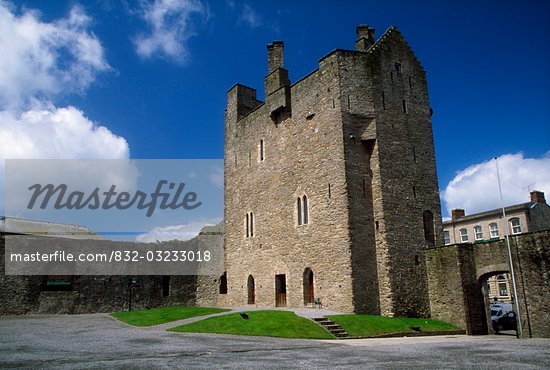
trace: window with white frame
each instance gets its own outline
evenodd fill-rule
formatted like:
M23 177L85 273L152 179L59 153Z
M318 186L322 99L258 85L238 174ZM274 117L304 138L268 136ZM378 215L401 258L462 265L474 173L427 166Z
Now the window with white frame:
M474 236L476 241L483 240L483 236L482 227L479 225L478 225L474 227Z
M444 244L447 245L451 243L450 238L450 234L448 230L446 230L443 232L444 240Z
M460 233L461 242L463 243L468 242L468 233L467 229L463 228L464 229L460 229L459 233Z
M499 296L503 297L508 296L508 288L506 279L503 275L499 275L497 279L498 288Z
M513 218L509 220L511 225L512 234L520 234L521 232L521 227L519 218Z
M497 223L493 223L489 224L490 237L493 238L498 238L499 236L498 227Z

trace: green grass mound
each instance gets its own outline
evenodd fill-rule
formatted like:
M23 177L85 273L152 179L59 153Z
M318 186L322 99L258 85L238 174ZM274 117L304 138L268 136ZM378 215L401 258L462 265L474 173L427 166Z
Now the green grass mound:
M459 328L453 325L440 321L430 319L416 318L396 318L368 315L332 315L327 317L342 327L350 336L357 337L368 337L398 333L409 334L415 332L434 332L452 330L459 330Z
M170 329L170 331L181 332L230 334L290 338L319 339L333 339L333 337L317 324L307 319L297 316L295 313L286 311L277 311L262 310L247 312L249 319L245 321L238 313L209 318L200 321Z
M128 324L136 326L149 326L161 324L192 317L206 315L216 313L229 311L230 310L215 308L193 307L187 307L179 306L177 307L171 307L155 308L148 310L139 310L127 312L118 312L112 313L112 316Z

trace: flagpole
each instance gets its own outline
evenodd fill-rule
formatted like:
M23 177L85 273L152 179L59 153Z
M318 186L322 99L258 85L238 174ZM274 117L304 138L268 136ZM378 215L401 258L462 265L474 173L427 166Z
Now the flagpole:
M504 222L506 227L506 233L505 238L507 243L508 255L510 271L511 276L514 295L514 302L513 302L516 307L517 327L518 325L517 338L523 338L523 331L520 312L519 301L517 291L515 276L513 265L511 249L509 238L509 223L506 218L501 186L498 162L496 155L494 158L496 166L498 184L503 217Z

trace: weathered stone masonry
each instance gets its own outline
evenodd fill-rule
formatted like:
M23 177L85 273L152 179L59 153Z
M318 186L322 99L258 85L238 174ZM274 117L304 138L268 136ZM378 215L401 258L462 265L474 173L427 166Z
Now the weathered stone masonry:
M292 85L284 68L283 42L275 42L268 46L268 74L265 80L266 103L257 100L255 90L238 84L229 90L226 114L225 171L225 241L228 290L225 302L232 305L287 306L298 307L313 303L313 297L321 299L325 307L352 312L407 316L426 316L430 315L424 249L439 242L441 219L429 105L425 72L397 29L392 27L375 43L374 30L366 26L359 26L355 51L335 50L320 60L318 69Z
M505 239L480 243L466 243L449 245L427 249L427 260L432 314L434 318L455 324L465 329L468 334L486 334L491 331L488 302L490 297L484 296L483 287L486 277L492 274L509 272L508 254ZM518 293L524 337L550 337L550 230L515 235L510 237L511 248Z

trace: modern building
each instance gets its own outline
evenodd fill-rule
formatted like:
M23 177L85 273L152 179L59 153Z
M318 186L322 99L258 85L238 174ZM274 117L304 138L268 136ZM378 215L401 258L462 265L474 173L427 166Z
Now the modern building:
M424 251L426 247L441 244L441 217L428 92L425 71L399 31L392 26L375 42L375 30L367 26L358 26L355 50L337 49L320 59L319 68L292 84L284 67L283 42L268 44L268 73L265 79L265 102L257 100L255 89L238 84L229 89L226 114L225 153L225 237L226 271L221 280L220 292L226 305L241 305L303 307L312 305L317 298L327 309L392 316L430 316L430 311Z

